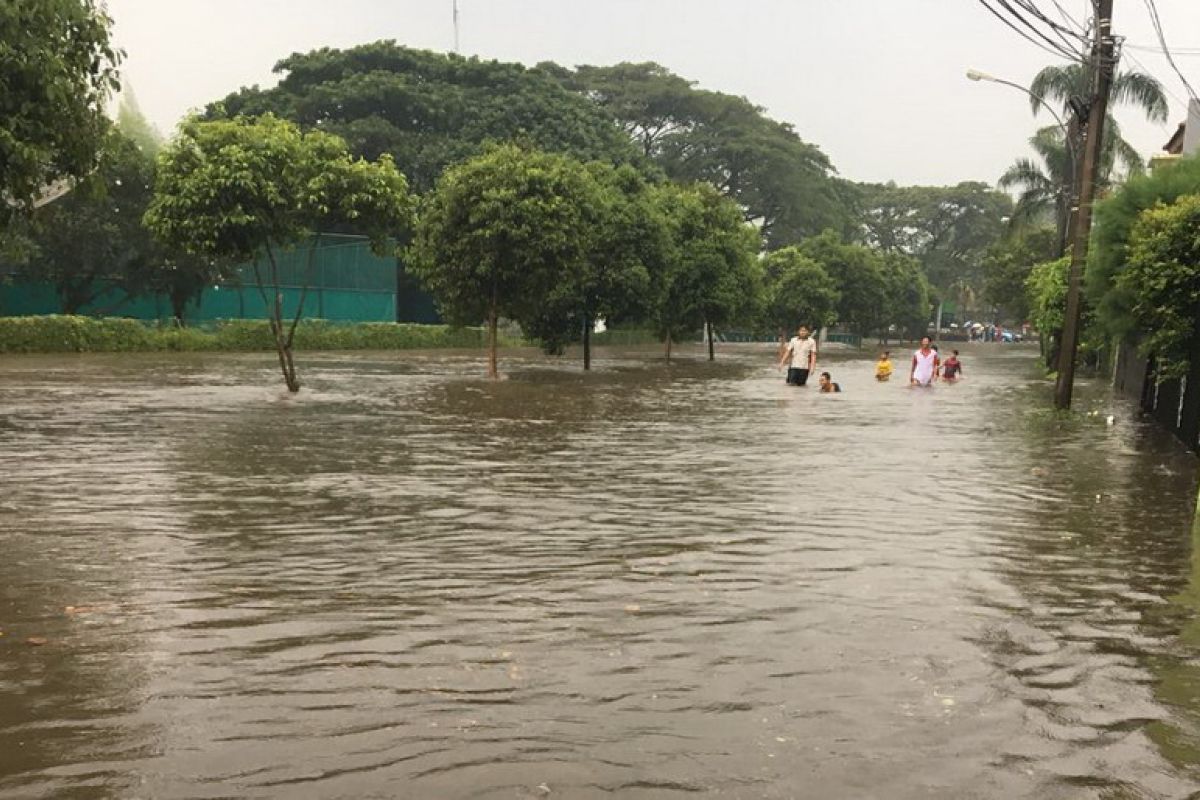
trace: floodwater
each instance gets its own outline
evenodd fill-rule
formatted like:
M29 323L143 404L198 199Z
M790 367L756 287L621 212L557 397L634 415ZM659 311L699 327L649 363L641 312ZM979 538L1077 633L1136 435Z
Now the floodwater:
M783 386L769 346L726 346L713 366L697 359L662 365L657 350L601 351L594 374L528 353L507 358L508 381L486 383L478 354L327 354L302 357L303 394L286 397L269 356L8 357L0 361L0 790L2 798L1037 798L1189 798L1200 789L1200 574L1191 567L1195 459L1097 385L1082 387L1077 406L1100 413L1063 421L1049 412L1030 348L993 345L965 349L965 382L924 391L872 381L869 353L830 356L841 396Z

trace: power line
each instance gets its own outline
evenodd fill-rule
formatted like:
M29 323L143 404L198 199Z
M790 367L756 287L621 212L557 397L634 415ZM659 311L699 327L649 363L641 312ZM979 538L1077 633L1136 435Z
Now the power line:
M1082 51L1076 50L1075 46L1064 32L1071 34L1079 39L1078 35L1056 24L1042 13L1037 7L1027 0L995 0L1023 26L1054 49L1069 53L1071 58L1082 58ZM1025 13L1031 16L1036 20L1040 20L1044 23L1048 23L1053 33L1058 36L1060 41L1056 41L1041 30L1035 22L1026 18ZM1014 2L1025 14L1013 6Z
M1061 44L1056 43L1052 40L1046 39L1049 44L1039 41L1032 36L995 8L986 0L977 0L983 7L1008 27L1030 43L1056 57L1074 61L1081 60L1081 55L1065 49Z
M1155 0L1143 0L1146 6L1163 52L1169 64L1181 81L1191 98L1200 100L1200 98L1176 63L1166 40Z
M1058 0L1052 0L1053 4L1066 23L1076 30L1083 33L1087 33L1086 27L1077 21L1062 5Z

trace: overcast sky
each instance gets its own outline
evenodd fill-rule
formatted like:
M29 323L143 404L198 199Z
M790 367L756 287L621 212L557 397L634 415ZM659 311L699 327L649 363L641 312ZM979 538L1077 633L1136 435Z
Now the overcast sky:
M971 67L1024 84L1053 57L1019 38L974 0L461 0L461 53L531 64L548 59L567 65L653 60L707 88L747 96L826 151L841 174L856 180L938 184L977 179L992 182L1020 154L1034 128L1027 99L1012 88L965 80ZM388 38L405 45L444 51L454 47L450 0L108 0L119 44L128 52L123 71L147 117L168 133L183 114L244 85L273 84L272 64L289 53L327 46L343 47ZM1183 85L1152 46L1155 39L1143 1L1117 0L1113 30L1127 37L1125 68L1136 58L1173 93L1171 123L1151 125L1130 110L1117 110L1127 138L1148 156L1158 151L1185 113ZM1200 0L1157 0L1170 45L1186 51L1175 59L1200 91ZM1059 0L1069 13L1082 20L1087 0ZM1054 11L1052 0L1038 0L1048 13Z

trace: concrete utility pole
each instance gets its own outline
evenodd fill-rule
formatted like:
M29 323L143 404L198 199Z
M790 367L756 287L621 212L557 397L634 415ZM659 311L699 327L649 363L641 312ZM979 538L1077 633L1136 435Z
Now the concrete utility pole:
M1095 188L1099 165L1109 96L1117 60L1115 42L1111 32L1113 0L1099 0L1095 39L1088 65L1092 74L1090 99L1084 137L1082 167L1079 177L1078 207L1074 216L1073 237L1066 307L1059 358L1055 402L1057 409L1070 409L1072 397L1082 304L1081 292L1082 276L1087 259Z

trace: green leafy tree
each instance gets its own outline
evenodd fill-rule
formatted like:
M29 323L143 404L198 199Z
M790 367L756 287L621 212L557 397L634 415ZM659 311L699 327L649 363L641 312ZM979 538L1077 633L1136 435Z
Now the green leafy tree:
M708 360L715 359L714 331L726 326L744 323L752 326L761 312L762 272L757 256L761 243L758 232L744 221L736 204L705 184L671 187L661 195L670 212L673 243L671 264L661 273L657 307L652 318L666 344L666 353L669 361L673 342L692 332L703 329L708 333Z
M97 0L22 0L0 4L0 160L0 230L14 209L28 212L49 184L60 179L80 178L92 172L108 126L103 109L111 93L119 88L116 69L122 54L110 42L111 20Z
M840 295L837 311L838 324L855 333L866 335L880 329L885 317L888 288L883 272L883 257L879 252L868 247L844 242L834 231L828 231L805 240L798 246L801 252L823 267L834 280Z
M412 206L405 179L386 155L374 164L351 156L341 138L317 131L305 134L292 123L267 115L260 118L187 122L160 156L155 195L145 217L146 224L169 249L218 262L252 262L287 388L294 393L301 388L293 358L294 334L304 311L308 281L287 324L278 260L279 252L310 241L309 262L319 243L321 230L348 230L368 236L377 252L384 253L410 225Z
M591 368L591 332L598 318L613 322L642 318L650 311L653 277L666 269L671 252L670 235L664 211L657 202L657 196L640 172L627 165L616 168L594 161L586 167L595 183L596 195L583 215L591 220L589 227L576 232L588 242L587 257L566 273L543 304L543 311L534 322L526 326L526 333L537 337L549 352L560 352L566 343L582 339L584 370Z
M1132 300L1131 311L1142 333L1141 346L1143 352L1154 357L1159 378L1179 378L1187 375L1200 343L1200 193L1183 197L1172 204L1148 209L1141 213L1131 232L1127 264L1117 280Z
M1200 156L1192 156L1145 175L1132 178L1118 190L1097 204L1095 211L1094 244L1089 251L1089 263L1083 278L1087 302L1095 311L1098 322L1110 337L1121 338L1136 336L1140 330L1140 324L1132 309L1135 299L1131 293L1129 284L1121 281L1120 276L1127 264L1133 230L1142 212L1159 204L1172 204L1183 196L1200 193Z
M997 309L1002 320L1019 323L1029 319L1030 310L1027 284L1034 265L1051 260L1057 255L1058 241L1056 229L1044 226L1019 232L998 242L989 249L982 262L982 266L985 277L984 298Z
M595 179L582 164L564 156L504 144L446 171L423 206L411 252L411 267L435 297L442 313L455 324L487 323L489 344L488 377L497 378L498 320L504 316L532 329L547 325L545 307L573 278L586 270L599 215L600 200Z
M928 281L944 294L949 294L956 282L979 288L983 282L979 266L983 253L1005 233L1005 220L1012 212L1012 201L1008 195L979 182L964 182L953 186L937 186L858 185L855 194L855 205L861 225L861 238L868 244L886 253L904 254L917 259Z
M63 314L76 314L111 286L130 288L132 276L155 259L155 247L141 220L152 194L153 163L131 140L115 129L107 134L102 145L97 168L66 196L34 212L33 251L22 271L22 276L29 281L43 281L54 284Z
M1011 229L1020 230L1052 223L1058 234L1057 255L1065 254L1069 245L1068 238L1073 193L1072 160L1063 131L1057 125L1038 130L1030 140L1030 146L1040 159L1020 158L1000 177L998 184L1002 189L1019 191L1010 221ZM1099 196L1108 192L1122 179L1121 174L1136 175L1142 172L1142 157L1123 142L1117 131L1106 127L1096 185Z
M765 290L763 325L767 330L778 333L783 337L803 323L814 330L833 325L836 321L840 294L834 281L821 265L807 256L798 247L791 246L768 253L763 259Z
M880 266L880 271L883 278L885 302L878 332L886 339L889 332L893 327L899 334L910 340L925 335L931 316L931 287L923 272L920 264L916 259L901 253L884 253Z
M1052 370L1057 364L1063 323L1065 317L1070 257L1064 257L1034 265L1027 282L1031 320L1040 337L1042 355L1046 366ZM1099 354L1105 346L1104 338L1096 321L1094 310L1085 304L1081 320L1081 336L1079 346L1081 360L1095 366Z
M417 191L428 191L446 167L479 154L489 142L520 141L533 148L570 155L581 160L628 161L636 152L601 108L567 89L548 73L516 64L441 54L398 46L392 41L380 41L343 50L327 48L289 56L276 64L275 71L282 79L270 89L245 88L208 108L209 117L270 112L312 129L334 133L345 139L354 153L370 159L389 153Z
M844 199L829 159L815 146L802 141L791 126L768 118L762 109L745 98L704 90L655 63L623 63L606 67L584 66L572 71L546 64L541 69L559 78L563 85L595 102L614 119L644 157L651 160L680 183L705 182L739 204L746 220L757 224L768 247L783 246L829 227L844 229L850 224Z

